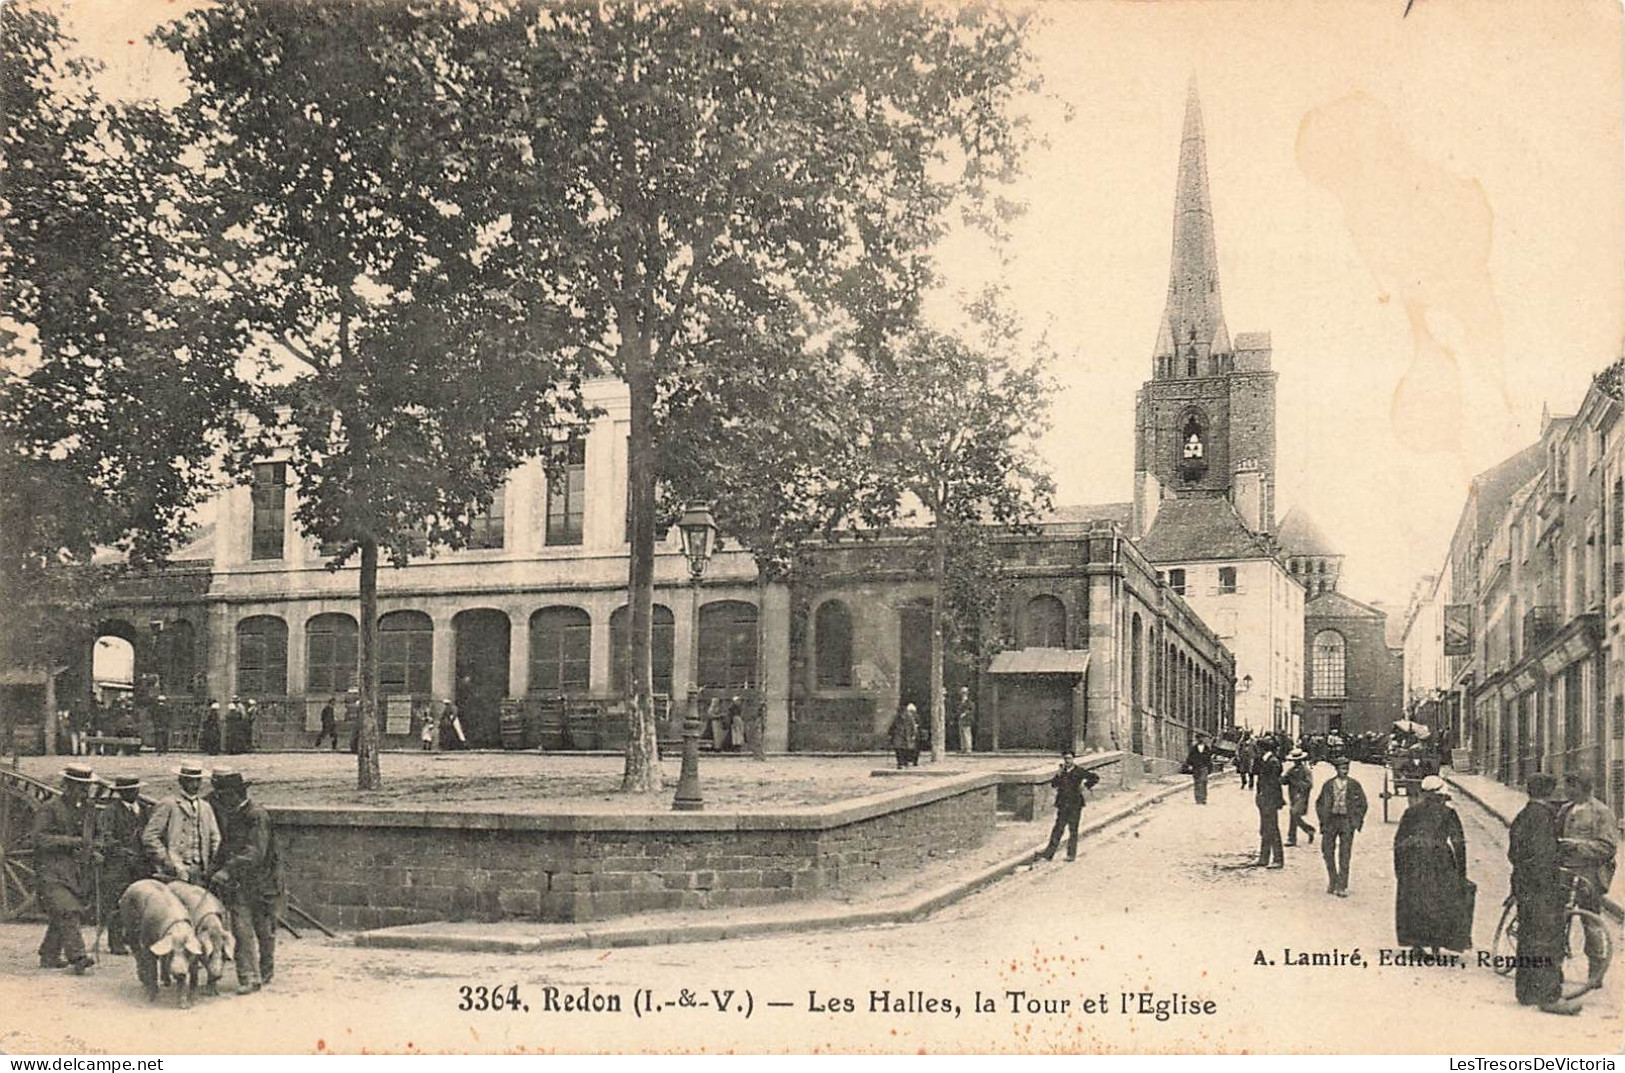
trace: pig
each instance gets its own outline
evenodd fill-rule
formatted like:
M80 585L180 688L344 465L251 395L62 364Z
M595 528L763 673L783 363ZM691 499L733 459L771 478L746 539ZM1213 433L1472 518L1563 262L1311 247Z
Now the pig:
M160 970L166 983L174 981L178 1007L188 1008L192 997L184 984L202 963L203 948L193 930L190 914L185 905L164 883L154 879L144 879L131 884L120 898L119 909L135 958L138 977L150 1001L158 1000Z
M194 934L203 950L202 965L207 974L206 995L219 995L219 984L224 972L224 961L234 956L235 940L230 931L225 908L217 897L205 888L179 880L174 880L167 883L168 888L186 907L189 913ZM188 980L189 991L194 997L197 989L199 964L193 963Z

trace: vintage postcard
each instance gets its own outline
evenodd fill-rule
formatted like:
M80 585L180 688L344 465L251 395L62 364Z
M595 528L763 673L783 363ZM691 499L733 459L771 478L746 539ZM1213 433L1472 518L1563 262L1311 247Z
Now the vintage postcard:
M964 3L452 0L9 0L0 10L0 528L0 717L0 1052L47 1055L594 1053L1618 1054L1625 1027L1618 848L1625 797L1625 72L1617 2L1418 0Z

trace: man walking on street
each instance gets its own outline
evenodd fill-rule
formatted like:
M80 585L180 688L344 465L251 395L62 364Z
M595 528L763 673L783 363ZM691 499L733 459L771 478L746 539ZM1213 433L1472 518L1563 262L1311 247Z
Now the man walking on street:
M32 826L36 895L49 923L38 951L40 968L69 968L76 974L85 975L94 963L86 950L79 926L93 896L90 869L101 862L90 844L93 821L88 793L97 780L90 767L73 763L62 770L60 795L42 805L34 816Z
M1296 846L1299 828L1306 832L1308 840L1312 845L1316 833L1315 828L1306 822L1305 817L1309 808L1309 800L1313 782L1312 772L1306 753L1301 749L1295 749L1286 757L1292 766L1286 771L1285 780L1289 793L1289 824L1286 841L1286 846Z
M1259 855L1255 865L1261 867L1284 868L1284 852L1279 824L1279 812L1283 805L1281 764L1276 756L1274 742L1264 737L1259 744L1259 756L1255 763L1255 805L1259 813L1260 833Z
M247 797L250 783L234 770L217 771L211 780L212 798L221 813L224 831L220 862L209 877L209 887L220 893L231 913L231 928L236 941L235 959L240 995L252 994L271 982L274 974L277 918L285 907L286 895L280 851L270 818L264 808Z
M1208 781L1213 767L1213 753L1210 747L1205 733L1197 732L1184 764L1184 770L1193 776L1194 797L1197 804L1204 806L1207 802Z
M1236 753L1236 768L1240 778L1240 786L1244 789L1253 788L1253 774L1256 761L1256 748L1253 738L1249 735L1244 735L1237 746Z
M1368 803L1361 784L1349 775L1350 762L1345 756L1334 759L1335 775L1323 785L1315 806L1321 826L1322 852L1328 875L1328 893L1343 897L1348 896L1353 837L1362 827Z
M201 767L186 763L176 770L181 794L155 807L144 829L143 844L156 876L166 879L177 878L195 884L203 882L210 864L221 843L221 834L214 811L199 795L205 773Z
M325 740L331 739L331 749L335 752L338 748L338 736L334 702L333 698L329 697L320 713L320 729L315 744L315 748L319 749Z
M974 729L975 711L969 688L961 685L958 696L957 709L957 722L959 735L960 751L965 754L970 754L974 747Z
M1052 860L1059 846L1063 831L1069 831L1067 857L1069 861L1075 860L1081 811L1085 804L1084 789L1093 787L1100 781L1094 773L1075 765L1075 755L1070 750L1063 752L1059 771L1050 780L1049 785L1055 788L1056 820L1046 849L1042 854L1045 860Z
M1512 866L1511 891L1517 903L1518 920L1515 991L1519 1004L1536 1006L1544 1012L1566 1015L1579 1013L1580 1004L1563 998L1561 966L1564 944L1565 886L1559 864L1558 820L1555 777L1538 772L1527 779L1528 803L1513 821L1508 833L1508 858Z
M1587 987L1592 990L1601 988L1608 963L1608 938L1601 926L1602 898L1613 880L1619 843L1618 825L1609 807L1594 796L1591 775L1575 770L1564 775L1564 791L1569 803L1559 813L1559 857L1561 868L1583 878L1577 897L1579 907L1598 914L1597 918L1582 918L1589 972Z

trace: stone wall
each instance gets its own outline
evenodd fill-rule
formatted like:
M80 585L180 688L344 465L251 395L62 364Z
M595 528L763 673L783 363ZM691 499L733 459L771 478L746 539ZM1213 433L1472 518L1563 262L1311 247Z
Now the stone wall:
M585 921L658 910L750 907L807 898L826 892L895 878L984 843L1000 817L1028 820L1049 818L1048 764L1030 770L924 779L897 776L910 785L851 803L766 814L653 812L616 814L536 815L358 808L272 807L290 888L302 907L333 927L362 929L447 919ZM1103 791L1132 786L1140 773L1120 752L1080 760L1101 775Z
M664 909L747 907L794 900L824 891L888 879L985 841L995 825L999 776L966 774L833 807L772 814L678 813L531 815L355 808L272 807L292 891L303 907L338 928L367 928L444 919L583 921Z

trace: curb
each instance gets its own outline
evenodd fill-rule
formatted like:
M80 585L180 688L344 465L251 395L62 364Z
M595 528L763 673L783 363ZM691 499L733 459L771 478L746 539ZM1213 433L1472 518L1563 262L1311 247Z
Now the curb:
M1040 852L1032 848L903 901L877 908L845 910L809 916L661 926L628 924L600 928L586 927L572 932L532 938L510 938L390 933L386 930L356 933L353 944L365 948L515 954L572 949L628 947L717 941L744 937L904 923L923 918L1034 861ZM1079 828L1081 841L1189 787L1181 781Z
M1469 787L1459 782L1452 776L1444 776L1445 781L1464 797L1477 805L1487 813L1510 829L1512 818L1505 815L1493 805L1484 800ZM1605 894L1602 899L1602 904L1606 912L1617 922L1625 921L1625 908Z

